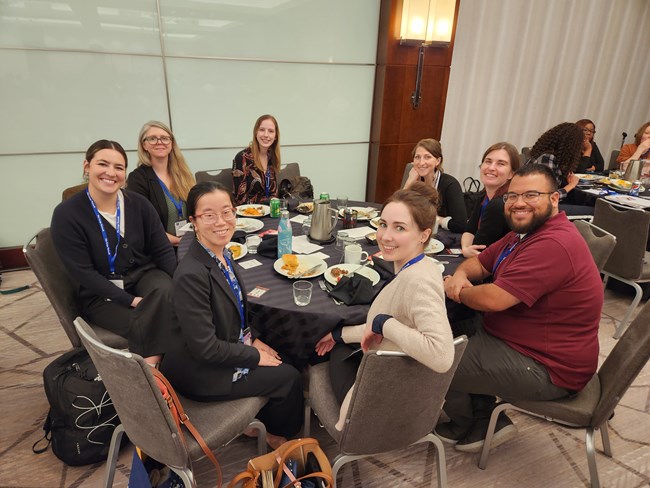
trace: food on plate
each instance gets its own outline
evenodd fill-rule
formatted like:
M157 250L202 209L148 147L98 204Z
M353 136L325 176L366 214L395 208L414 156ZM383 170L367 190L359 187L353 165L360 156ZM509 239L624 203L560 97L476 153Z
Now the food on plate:
M611 179L610 182L611 185L619 186L620 187L629 189L632 185L632 183L628 181L620 179Z
M297 211L303 213L308 213L313 212L314 208L314 203L312 202L306 202L302 203L296 207Z
M253 216L263 216L262 207L259 207L251 206L249 207L243 208L241 211L242 214Z
M371 232L366 235L365 238L369 243L374 245L377 243L376 236L376 232Z
M237 244L233 244L228 247L232 255L235 260L239 258L240 257L242 253L242 249L241 245Z
M283 266L280 268L286 271L288 275L294 275L299 265L298 256L291 254L282 254Z
M338 281L340 280L342 276L346 275L350 272L347 270L336 267L332 269L331 268L331 273L334 278Z

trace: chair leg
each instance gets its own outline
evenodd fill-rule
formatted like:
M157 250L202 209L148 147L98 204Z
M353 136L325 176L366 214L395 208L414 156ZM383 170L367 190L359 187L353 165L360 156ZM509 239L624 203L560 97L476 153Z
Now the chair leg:
M334 462L332 466L332 472L333 484L332 488L337 488L337 478L338 472L343 465L356 460L364 458L369 457L369 455L349 455L339 454L334 458Z
M433 434L428 434L428 435L415 442L414 444L425 442L431 442L435 447L437 455L437 468L438 488L446 488L447 486L446 459L444 446L439 438ZM434 486L432 481L432 487Z
M187 488L196 488L197 486L196 481L191 470L187 469L182 469L176 468L169 466L169 468L173 471L180 477L183 482L183 486Z
M485 469L486 467L492 440L496 426L497 420L500 413L511 406L509 403L503 403L496 406L491 415L489 424L488 429L479 461L478 466L481 469Z
M628 308L624 317L621 322L617 328L613 337L616 339L619 339L626 327L630 319L631 315L638 305L642 297L643 291L639 284L632 281L626 280L621 280L620 278L616 278L621 281L634 287L635 291L635 296L632 302Z
M258 455L266 454L267 450L266 435L266 430L265 426L262 422L257 419L253 419L248 425L248 428L253 429L258 431L257 441L258 445Z
M592 427L587 427L585 437L586 450L588 465L590 474L591 484L591 488L600 488L599 478L598 473L596 462L595 453L595 449L594 436L595 432Z
M310 437L311 410L311 407L308 398L305 399L304 414L303 438Z
M605 421L600 427L601 437L603 445L603 450L604 454L611 458L612 454L611 448L608 431L608 421Z
M108 456L106 463L105 479L104 488L111 488L113 484L116 465L122 438L125 431L121 423L115 428L111 438L111 441Z

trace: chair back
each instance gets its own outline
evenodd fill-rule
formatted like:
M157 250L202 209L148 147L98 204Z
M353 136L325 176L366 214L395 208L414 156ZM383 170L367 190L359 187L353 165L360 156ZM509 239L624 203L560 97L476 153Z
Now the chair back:
M601 395L600 400L593 413L591 425L597 427L607 420L631 384L650 359L650 300L643 307L618 341L598 371L601 388Z
M341 452L347 454L373 454L406 447L431 433L438 419L450 383L467 344L467 337L461 336L454 341L455 355L451 368L446 373L438 373L403 353L387 351L375 351L364 355L357 376L352 397L340 443Z
M531 148L529 147L522 147L521 152L521 163L522 165L526 164L527 160L529 159L530 155Z
M50 302L61 324L73 347L81 347L81 342L74 328L73 321L79 314L80 310L77 300L76 291L55 249L49 228L44 228L31 238L23 248L24 255Z
M637 209L633 209L617 206L603 199L597 199L594 214L593 224L614 235L617 242L613 251L602 270L608 273L630 280L636 280L641 276L650 226L650 213Z
M403 188L408 178L409 173L410 171L413 167L413 163L411 162L409 163L407 163L405 167L401 184L400 188Z
M71 187L65 189L62 194L62 201L64 201L78 193L85 190L87 188L88 184L87 183L83 183L78 185Z
M220 183L226 187L232 194L233 190L233 185L232 168L225 168L223 169L212 170L204 171L197 171L195 174L195 178L197 183L205 181L215 181Z
M607 169L611 170L614 169L614 170L618 168L618 164L616 161L617 158L620 153L620 150L613 150L611 153Z
M278 175L278 184L284 180L289 178L301 176L299 164L300 163L294 162L282 166Z
M584 220L575 220L574 223L580 233L585 240L588 246L595 263L599 271L601 271L616 246L616 237L612 234Z
M189 455L182 441L181 436L151 372L150 368L139 355L111 348L102 343L92 329L82 318L78 317L73 321L82 343L88 352L104 383L126 433L132 443L161 463L182 469L189 465Z

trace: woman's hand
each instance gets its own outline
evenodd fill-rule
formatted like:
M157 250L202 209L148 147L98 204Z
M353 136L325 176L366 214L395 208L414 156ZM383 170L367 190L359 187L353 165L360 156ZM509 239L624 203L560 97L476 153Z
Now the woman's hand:
M258 366L267 366L274 367L283 364L281 360L270 353L266 351L258 349L260 357L258 364Z
M577 176L573 173L569 173L568 177L567 178L568 184L564 187L567 192L567 193L574 189L577 185L579 182L579 177Z
M362 351L366 352L370 349L375 348L382 342L383 336L379 334L374 333L372 330L371 324L367 324L364 330L363 336L361 342Z
M318 356L323 356L333 349L335 342L333 338L332 333L330 332L318 341L315 347L316 352Z
M176 236L169 233L166 233L167 236L170 243L174 246L178 246L180 242L181 238Z
M462 247L462 253L465 258L469 258L477 255L488 246L484 245L470 245L468 246Z
M641 142L638 147L634 154L630 159L634 160L639 158L640 156L644 154L649 150L650 150L650 138L643 141Z
M407 179L404 186L404 189L408 189L414 182L418 181L419 177L419 173L416 170L414 165L409 172L408 175Z
M136 308L138 304L142 301L143 297L137 297L136 295L130 305L132 308Z
M273 348L269 346L259 339L255 339L255 340L252 344L252 346L259 350L258 351L267 353L281 362L281 359L278 353Z

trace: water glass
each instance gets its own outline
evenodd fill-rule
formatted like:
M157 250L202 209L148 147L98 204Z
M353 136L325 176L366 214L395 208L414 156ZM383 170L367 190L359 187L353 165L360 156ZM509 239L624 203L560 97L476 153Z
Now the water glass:
M293 291L294 303L299 306L306 306L310 303L311 299L313 286L311 282L304 280L299 280L293 283Z
M346 196L337 196L337 207L339 211L342 209L346 209L348 206L348 197Z
M246 242L247 249L249 254L256 254L257 252L258 247L262 240L259 236L254 234L247 235Z
M311 223L312 221L310 216L303 221L302 228L303 235L308 236L310 232L311 227Z
M347 232L341 231L337 231L336 237L336 241L335 248L342 253L345 247L349 242L349 235Z

